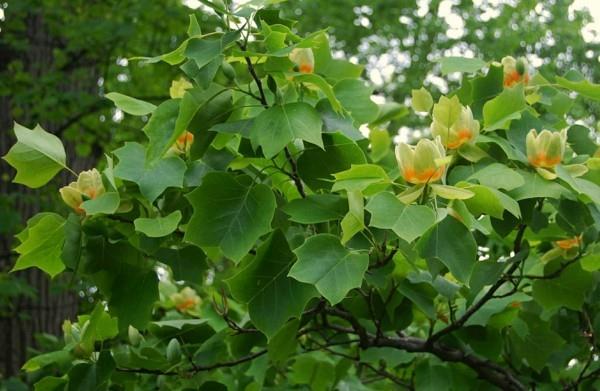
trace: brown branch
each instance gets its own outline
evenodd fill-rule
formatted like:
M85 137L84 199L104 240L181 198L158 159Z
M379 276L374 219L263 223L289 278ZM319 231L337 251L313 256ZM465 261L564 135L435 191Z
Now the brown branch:
M228 361L204 366L195 365L192 371L187 372L190 374L222 368L233 367L252 360L261 356L267 353L267 349L263 349L263 350L256 352L232 361ZM171 376L180 375L186 372L170 371L165 371L142 368L121 368L119 367L115 369L120 372L124 372L144 374L161 375Z
M360 364L368 368L374 372L378 375L389 380L398 385L404 388L409 390L413 390L415 388L411 384L388 372L383 369L376 368L376 367L368 363L360 362Z
M482 307L489 301L493 299L496 292L506 281L506 278L500 278L495 282L480 300L466 310L464 314L457 320L441 330L431 335L428 339L428 344L433 346L439 339L459 329ZM518 269L522 261L520 252L522 245L522 239L527 225L521 225L515 239L514 246L514 253L513 262L506 274L510 279L513 273Z

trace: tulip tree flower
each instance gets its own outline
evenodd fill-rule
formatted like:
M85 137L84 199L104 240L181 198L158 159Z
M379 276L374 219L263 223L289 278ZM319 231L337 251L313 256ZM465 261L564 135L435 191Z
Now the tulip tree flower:
M189 89L193 88L193 86L189 81L182 77L183 78L181 78L177 80L173 80L170 89L169 88L170 97L174 99L178 98L182 98L185 93L186 90Z
M527 68L528 66L526 60L521 58L517 60L511 56L503 57L502 62L504 74L504 87L510 87L520 82L527 84L529 81L529 77Z
M573 237L559 240L554 242L554 248L550 250L543 255L541 259L544 262L548 262L554 259L561 257L565 259L572 259L576 257L580 251L580 247L582 243L582 235Z
M81 207L81 205L84 201L94 199L104 193L105 189L103 185L101 175L96 169L91 169L93 170L84 171L80 173L76 182L71 182L68 186L62 187L59 191L64 202L78 213L81 214L85 214L85 211Z
M315 64L314 55L312 49L308 48L295 48L289 55L290 60L297 66L300 73L314 73L314 62Z
M441 120L435 114L437 109L434 109L434 118L431 127L432 136L439 136L443 144L449 149L457 149L464 144L473 140L479 135L480 125L478 121L474 119L471 109L467 106L463 106L459 104L458 114L453 122L448 123L447 119ZM447 99L444 100L440 99L440 103L435 106L446 104L451 100Z
M528 160L532 166L538 168L553 169L561 162L565 149L567 137L567 131L565 128L560 132L552 132L548 130L542 130L539 134L535 129L531 129L526 138L526 148Z
M526 148L528 161L536 170L540 175L549 180L555 179L556 175L553 171L556 166L561 163L563 155L565 150L568 130L564 129L560 132L552 132L548 130L543 130L538 134L535 129L531 129L526 138Z
M189 154L192 145L194 140L194 136L190 131L186 131L178 137L176 141L169 150L170 153L179 155L180 154Z
M172 294L170 298L173 303L175 307L178 311L183 312L193 310L201 303L201 299L197 294L195 290L189 287L184 287L180 292Z
M414 184L424 184L440 180L445 171L446 165L444 161L445 155L445 150L438 136L434 141L427 139L421 139L415 147L405 143L399 143L395 150L396 158L402 175L407 182Z

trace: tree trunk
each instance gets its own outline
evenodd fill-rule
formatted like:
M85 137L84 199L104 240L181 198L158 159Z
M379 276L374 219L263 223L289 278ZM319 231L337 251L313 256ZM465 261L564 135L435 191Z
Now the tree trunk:
M0 378L18 374L22 365L27 360L27 348L37 346L35 338L36 334L43 333L62 335L61 325L64 319L74 319L78 306L78 295L62 278L51 280L46 274L36 269L30 269L11 274L9 278L22 280L31 286L37 292L33 298L22 295L11 298L7 309L0 308ZM41 80L46 73L53 71L53 47L41 13L31 13L27 18L28 50L16 53L9 53L7 62L17 59L22 61L26 71L35 80ZM0 191L4 196L15 195L12 207L20 216L23 223L46 206L41 206L56 201L57 194L49 195L43 191L28 189L21 185L14 185L7 180L6 176L14 177L14 172L3 160L0 164ZM0 155L4 155L15 141L12 131L13 119L28 127L33 127L32 118L27 115L27 107L22 108L25 116L14 119L10 112L16 106L9 96L0 98ZM49 94L59 94L71 91L97 92L98 65L91 65L85 77L67 77L62 84L61 91L50 91ZM11 233L0 238L0 272L7 272L12 266L16 258L11 252L14 242ZM70 159L69 164L76 172L91 167L96 160L96 155L85 158L76 157L73 144L66 144L67 155ZM62 123L45 123L42 118L42 127L51 132L61 128ZM74 180L71 174L65 173L57 179L59 185Z

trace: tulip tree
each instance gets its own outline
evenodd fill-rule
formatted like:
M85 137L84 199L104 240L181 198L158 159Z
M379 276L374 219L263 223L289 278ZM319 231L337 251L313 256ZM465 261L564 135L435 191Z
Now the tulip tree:
M14 270L36 267L51 275L66 274L80 281L92 305L89 311L63 323L64 341L58 349L32 357L22 368L36 381L35 390L148 389L179 390L482 389L592 389L600 386L598 280L600 267L600 155L591 130L570 123L568 113L575 94L600 101L600 87L574 73L544 79L522 60L506 56L502 62L455 58L441 59L442 67L462 74L460 89L434 100L426 89L413 90L413 108L431 122L431 134L412 145L394 142L384 126L406 110L393 102L374 104L371 87L361 80L362 66L332 56L325 29L303 37L294 33L293 22L254 1L235 9L209 2L222 22L217 31L205 31L192 15L185 40L174 52L136 59L147 64L164 61L182 72L169 91L171 98L156 106L113 90L105 96L128 115L150 117L143 128L144 142L129 142L109 153L99 167L79 173L59 194L72 213L44 212L32 218L19 235ZM61 140L41 129L14 124L18 141L3 159L18 170L14 181L33 188L42 186L67 165Z

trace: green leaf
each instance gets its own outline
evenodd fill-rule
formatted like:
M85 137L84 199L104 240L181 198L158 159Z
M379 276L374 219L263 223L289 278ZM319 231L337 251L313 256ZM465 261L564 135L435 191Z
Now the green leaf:
M148 122L144 127L143 130L149 140L146 153L147 158L149 162L155 161L163 156L176 140L177 136L174 136L176 122L179 113L185 111L184 106L183 99L170 99L161 103L152 114Z
M472 198L475 194L469 190L453 186L437 184L432 184L430 185L432 192L440 197L451 200L463 200Z
M91 352L94 350L95 342L107 340L113 338L119 334L117 319L112 318L104 309L104 303L98 303L90 315L79 316L79 320L80 326L87 322L86 326L82 328L80 344L87 352Z
M298 82L304 82L313 84L317 86L323 93L328 100L331 106L335 112L340 113L342 110L342 106L338 99L337 99L333 89L325 79L318 75L313 73L314 74L298 74L293 76L293 79Z
M201 35L201 28L197 19L195 15L190 13L189 18L189 23L187 31L187 35L190 37L194 36Z
M298 159L297 163L298 167L298 171L301 177L313 191L321 189L330 189L333 184L333 174L346 170L351 168L352 164L362 164L366 163L366 158L363 152L355 142L342 134L335 133L333 134L323 134L325 150L314 146L307 146L304 152Z
M201 68L220 56L223 51L236 40L239 35L239 32L230 32L217 39L213 39L205 37L197 37L197 36L190 38L185 49L185 56L194 60L199 68Z
M559 276L555 278L537 280L533 282L533 298L545 308L549 310L557 308L564 307L577 311L581 309L587 291L592 288L594 280L591 273L583 270L579 264L575 263L565 268ZM545 267L544 274L550 274L560 267L560 262L552 262Z
M156 105L116 92L106 93L105 97L110 100L114 102L115 106L120 109L124 112L132 115L139 116L147 115L151 113L156 109Z
M508 194L509 196L518 201L525 199L536 198L553 198L558 199L569 193L568 190L555 181L549 181L536 174L525 171L518 171L520 175L524 178L525 184L512 190Z
M83 202L81 206L85 211L86 215L107 214L113 214L118 208L120 204L120 195L116 192L107 192L94 199L88 200Z
M519 315L520 319L525 322L528 333L523 336L518 336L516 332L511 332L511 343L519 360L526 359L528 364L538 372L549 364L549 359L553 353L560 351L565 342L561 336L552 330L550 322L540 319L539 316L529 312L522 311Z
M556 167L556 173L560 179L564 180L574 191L595 203L600 205L600 188L597 184L586 179L578 178L574 178L564 166L560 165Z
M600 85L592 83L587 80L583 80L573 81L567 79L563 77L556 77L556 83L561 86L570 90L576 92L585 97L590 98L594 100L600 100Z
M38 125L32 130L26 128L15 122L14 125L14 131L17 138L17 143L13 145L3 159L16 169L17 173L13 181L15 183L23 184L31 188L38 188L49 182L61 169L66 168L66 156L64 148L59 138L52 134L45 131Z
M301 139L323 148L323 141L321 135L322 121L320 115L313 107L306 103L300 102L295 102L284 105L280 105L269 108L258 115L255 119L250 131L250 135L254 145L261 147L265 157L269 159L275 156L284 149L286 145L295 139Z
M525 100L523 83L520 83L513 87L505 88L501 94L485 103L483 107L484 130L489 131L500 129L507 129L512 120L521 118L521 113L527 108L527 104Z
M34 391L63 391L65 386L68 382L68 379L60 377L47 376L36 382L34 386Z
M135 230L144 234L149 237L162 237L168 235L176 230L181 219L182 215L180 211L175 211L164 217L146 218L138 218L134 220Z
M418 249L421 256L429 260L434 260L441 261L458 280L462 282L467 283L469 279L477 258L477 245L470 231L461 223L453 217L448 216L429 231L426 235L421 238L417 244Z
M45 367L45 366L56 363L60 365L72 360L73 358L70 352L61 350L35 356L26 362L22 367L23 370L27 372L33 372Z
M158 279L154 270L149 270L143 271L133 270L129 273L118 277L112 287L112 293L110 294L109 307L114 315L118 318L120 328L132 325L139 329L144 329L151 316L152 308L156 300L158 300Z
M81 217L74 213L70 213L65 223L65 240L61 254L61 259L64 264L72 270L77 271L80 262L82 251L82 234Z
M203 272L207 269L206 256L197 246L187 246L179 249L167 248L161 248L156 254L156 258L170 267L173 274L173 278L177 281L187 281L196 284L200 284L203 280Z
M419 112L428 113L431 109L433 105L433 99L431 95L428 90L423 87L419 89L413 89L411 92L412 99L411 102L414 111Z
M300 323L299 319L294 319L287 323L269 340L268 347L268 356L270 360L276 363L284 362L289 356L295 352L297 345L297 338L296 336Z
M311 391L327 391L332 389L334 385L336 371L332 360L321 352L311 352L313 353L303 354L298 356L293 364L289 373L289 380L291 384L306 384Z
M352 252L341 245L338 237L328 234L318 234L307 239L305 243L295 250L298 260L292 267L288 275L301 282L313 284L322 295L333 305L339 303L352 288L357 288L361 285L363 277L369 262L368 255Z
M224 255L238 262L254 245L258 238L271 230L271 221L274 215L276 205L274 196L270 188L263 184L253 185L251 179L246 176L235 177L231 174L220 172L211 172L205 176L201 185L186 196L194 208L194 212L188 225L184 240L200 247L219 247Z
M21 242L15 249L19 256L11 272L26 269L32 267L36 267L47 273L52 278L64 270L65 266L61 260L63 244L65 240L65 228L66 220L58 214L50 213L43 213L35 216L29 220L26 228L17 236Z
M446 57L439 60L441 65L441 69L442 75L446 75L454 72L473 73L478 71L482 68L488 63L480 59L475 58L455 57Z
M299 282L287 276L295 257L291 251L284 235L280 230L276 230L257 251L256 255L248 262L242 265L244 267L235 275L226 281L235 299L248 305L249 315L254 325L271 339L290 318L299 318L307 303L316 293L315 289L310 285Z
M474 193L474 196L463 201L472 214L477 217L482 214L487 214L498 219L502 219L504 210L508 211L515 217L520 218L521 214L519 206L517 202L509 196L493 188L481 185L476 185L465 182L459 182L456 186L466 189Z
M336 180L332 188L333 191L345 190L349 192L354 191L361 191L365 190L370 186L376 184L382 184L385 186L391 182L385 170L380 166L372 164L365 164L357 165L353 164L350 169L333 174Z
M433 299L435 296L435 291L425 283L412 283L406 279L401 279L398 283L397 289L402 295L406 297L412 302L430 319L437 319L437 314L434 305Z
M512 190L524 185L525 183L523 176L516 171L500 163L490 163L492 164L487 164L473 174L467 178L477 180L480 184L498 189Z
M161 159L151 164L147 164L146 160L144 147L138 143L128 142L124 146L113 152L118 157L119 162L115 168L115 176L138 184L140 191L149 201L153 202L165 190L169 187L176 187L181 188L183 184L183 180L186 169L185 163L179 157L170 157L165 159Z
M340 225L342 229L342 236L341 240L342 244L346 243L356 234L365 228L364 221L364 200L361 191L350 191L347 193L349 208L349 210L345 217L341 221Z
M335 84L334 89L335 94L345 110L349 112L356 123L360 124L369 123L377 119L379 110L378 105L371 100L372 88L367 86L362 80L356 79L345 79Z
M360 131L354 126L352 118L348 115L344 116L335 112L328 101L323 99L317 103L316 108L319 112L323 121L323 133L334 133L338 132L353 140L360 140L365 138Z
M371 219L369 226L386 229L391 229L401 238L409 243L424 234L436 221L436 216L433 210L427 206L419 205L405 205L391 193L387 192L381 192L372 198L365 208L371 213Z
M302 224L313 224L342 219L347 211L347 206L345 200L339 196L331 194L317 194L310 195L305 198L301 198L293 200L289 203L283 206L282 210L290 216L290 220Z
M593 156L596 151L599 147L593 140L591 136L593 135L587 127L580 125L572 125L568 130L567 134L568 136L568 143L571 148L578 154L585 154Z

